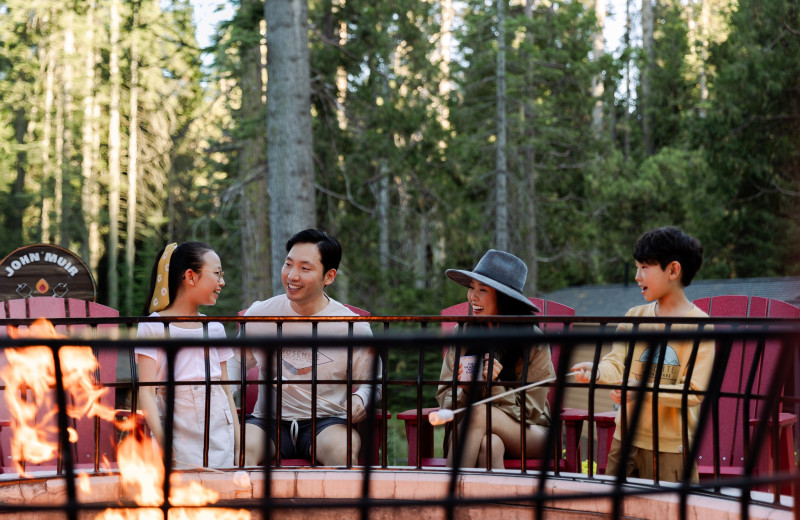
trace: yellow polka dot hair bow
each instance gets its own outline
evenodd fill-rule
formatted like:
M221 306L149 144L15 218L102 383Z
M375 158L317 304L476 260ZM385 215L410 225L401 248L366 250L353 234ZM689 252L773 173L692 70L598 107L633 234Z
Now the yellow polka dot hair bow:
M170 304L169 285L169 276L170 260L172 255L178 244L172 243L165 247L163 254L159 260L156 281L154 291L149 309L150 313L162 310Z

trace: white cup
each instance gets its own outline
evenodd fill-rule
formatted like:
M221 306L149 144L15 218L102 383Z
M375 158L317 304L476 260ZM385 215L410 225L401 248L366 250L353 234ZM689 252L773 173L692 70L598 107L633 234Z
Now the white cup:
M484 356L472 355L460 357L460 363L463 370L459 381L471 381L474 369L476 371L476 380L480 382L483 378L483 366L482 364ZM476 367L480 362L480 366Z

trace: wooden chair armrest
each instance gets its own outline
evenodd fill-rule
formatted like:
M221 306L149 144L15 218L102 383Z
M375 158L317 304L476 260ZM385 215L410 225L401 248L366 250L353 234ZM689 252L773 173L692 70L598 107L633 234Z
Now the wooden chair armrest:
M779 414L778 421L778 425L781 429L791 426L797 422L797 416L793 414L784 412ZM751 418L749 421L750 426L756 426L760 422L760 418ZM766 420L769 425L772 425L772 417L770 417Z
M417 409L410 409L397 414L397 419L404 421L416 421L418 416L417 415ZM423 408L421 411L421 418L426 420L431 412L439 410L439 407L433 407L429 408Z

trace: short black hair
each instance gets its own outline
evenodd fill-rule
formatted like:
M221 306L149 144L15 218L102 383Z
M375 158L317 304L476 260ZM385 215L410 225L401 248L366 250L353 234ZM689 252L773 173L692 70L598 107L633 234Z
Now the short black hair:
M684 287L688 287L701 266L703 259L703 247L699 240L689 235L676 227L666 226L647 231L638 238L634 247L633 256L636 261L643 264L659 264L662 270L674 260L681 264L681 281Z
M316 244L319 251L323 268L323 275L332 269L338 269L342 255L342 249L340 244L337 239L327 234L326 232L314 229L307 229L293 235L287 242L286 247L287 254L291 250L294 245L298 243L309 243Z

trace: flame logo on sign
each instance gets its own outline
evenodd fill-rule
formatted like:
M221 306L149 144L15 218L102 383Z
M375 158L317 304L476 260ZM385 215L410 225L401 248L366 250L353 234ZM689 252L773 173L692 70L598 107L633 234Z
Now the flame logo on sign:
M39 293L43 294L47 292L49 289L49 285L44 278L41 278L36 284L36 289Z

